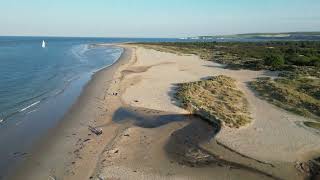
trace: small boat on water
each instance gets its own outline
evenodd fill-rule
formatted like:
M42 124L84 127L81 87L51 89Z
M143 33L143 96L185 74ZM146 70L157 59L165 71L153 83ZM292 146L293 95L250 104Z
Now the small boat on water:
M45 48L46 47L46 43L43 39L42 44L42 48Z

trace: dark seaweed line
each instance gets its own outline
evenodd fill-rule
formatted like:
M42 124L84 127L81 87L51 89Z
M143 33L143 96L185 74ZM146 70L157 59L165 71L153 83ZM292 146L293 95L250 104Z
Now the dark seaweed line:
M198 148L202 151L217 159L218 161L219 162L224 164L228 166L234 167L242 169L255 173L263 175L267 177L274 178L272 179L279 180L284 180L280 178L268 173L262 171L245 165L234 162L228 161L220 158L209 151L208 151L205 149L199 146L196 147Z
M241 156L242 157L253 160L259 163L271 166L271 167L275 167L273 164L259 160L245 155L238 152L223 144L217 140L216 139L217 144L228 150Z

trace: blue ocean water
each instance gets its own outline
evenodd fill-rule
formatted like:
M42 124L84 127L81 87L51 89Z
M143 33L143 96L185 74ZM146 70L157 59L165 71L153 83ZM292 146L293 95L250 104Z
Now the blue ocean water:
M36 141L46 134L48 130L56 125L80 95L83 88L89 81L94 73L103 68L111 65L118 60L124 49L113 46L96 46L97 43L140 42L175 41L175 39L137 39L115 38L77 38L55 37L0 37L0 178L11 170L14 165L21 161ZM42 48L42 39L47 42L46 48Z
M0 38L0 119L2 119L2 124L9 120L19 113L26 113L34 106L38 106L44 101L62 92L70 82L80 77L85 73L91 72L106 66L110 65L118 59L122 52L122 48L108 47L108 48L89 45L90 40L72 39L45 39L47 42L47 48L41 48L41 40L38 38L29 38L23 39L15 38L11 39L5 38Z
M154 42L159 41L174 41L174 39L148 39L102 38L74 38L52 37L0 37L0 123L4 123L20 113L25 113L34 106L39 106L45 100L58 94L66 88L70 83L88 72L93 72L103 67L111 65L118 59L122 52L121 48L111 47L92 46L96 43L107 43L143 41L145 42L150 41ZM48 43L46 48L41 48L42 39Z

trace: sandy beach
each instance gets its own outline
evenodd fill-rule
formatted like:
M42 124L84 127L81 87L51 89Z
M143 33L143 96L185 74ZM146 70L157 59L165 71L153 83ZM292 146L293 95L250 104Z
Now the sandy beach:
M209 61L205 61L194 55L180 55L152 50L132 45L121 44L125 51L117 63L96 73L84 90L81 96L58 126L50 131L49 135L34 151L10 179L28 179L32 180L55 179L68 179L72 180L87 179L236 179L303 179L307 177L305 173L298 170L295 166L297 162L304 162L319 156L320 142L319 135L305 128L300 127L298 123L310 120L285 111L258 98L253 91L247 87L247 82L259 77L275 77L277 72L224 69L222 65ZM237 81L237 85L244 93L248 101L253 122L245 127L238 129L233 129L214 125L193 115L178 106L174 96L176 84L179 83L195 81L215 75L225 75L233 78ZM88 130L88 125L103 129L103 134L98 136Z

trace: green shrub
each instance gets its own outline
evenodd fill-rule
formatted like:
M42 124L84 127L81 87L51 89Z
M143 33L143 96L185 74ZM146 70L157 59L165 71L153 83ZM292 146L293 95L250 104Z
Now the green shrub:
M183 42L141 43L139 44L147 47L162 51L181 54L193 54L197 55L203 59L215 61L219 63L226 64L227 68L238 69L243 69L241 68L256 70L266 69L271 70L284 70L291 71L298 68L301 69L307 68L308 74L314 76L319 77L320 75L319 69L320 65L320 41L307 41L303 42L290 41L286 42L282 41L274 41L270 42ZM312 68L312 74L308 69Z
M279 55L273 54L271 54L267 56L264 59L264 61L265 65L270 66L274 68L278 68L284 65L285 62L283 57Z
M320 57L313 56L312 58L311 56L310 65L313 66L320 67Z

